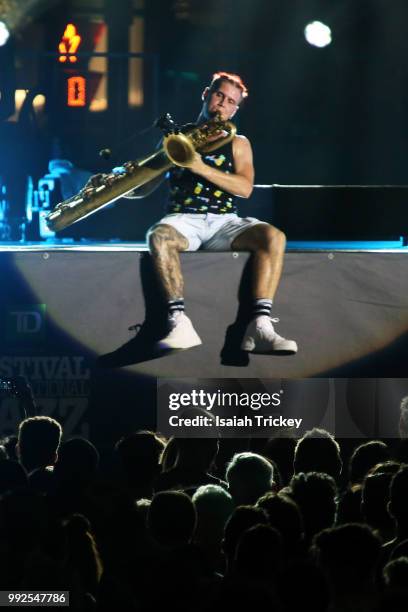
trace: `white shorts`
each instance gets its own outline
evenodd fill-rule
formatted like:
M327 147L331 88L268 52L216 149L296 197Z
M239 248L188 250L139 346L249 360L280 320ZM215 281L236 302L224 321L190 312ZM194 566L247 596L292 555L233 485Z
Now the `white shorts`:
M222 214L207 213L203 214L195 213L175 213L167 215L148 230L147 239L150 233L158 225L164 224L171 225L188 240L188 246L187 251L197 251L199 248L212 251L230 251L232 243L237 236L250 227L260 224L265 224L267 223L251 217L242 218L234 213Z

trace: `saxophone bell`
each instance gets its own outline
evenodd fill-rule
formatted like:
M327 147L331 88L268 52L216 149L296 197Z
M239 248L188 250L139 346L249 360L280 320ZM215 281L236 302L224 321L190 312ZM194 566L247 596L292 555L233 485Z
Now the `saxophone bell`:
M167 156L176 166L187 167L192 163L195 152L203 153L210 152L217 149L231 141L236 135L236 126L232 123L228 121L223 121L218 112L214 117L207 122L191 129L185 133L170 134L165 137L163 143L163 148ZM222 137L216 137L221 134L226 134Z

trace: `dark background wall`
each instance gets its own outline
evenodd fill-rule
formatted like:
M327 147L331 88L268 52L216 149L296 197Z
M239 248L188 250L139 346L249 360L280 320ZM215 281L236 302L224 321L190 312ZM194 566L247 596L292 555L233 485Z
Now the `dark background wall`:
M406 108L408 39L405 32L408 10L406 0L332 0L294 0L287 2L280 0L183 0L122 0L119 4L111 0L75 0L54 2L18 31L8 45L0 49L0 83L42 90L48 95L45 115L35 121L29 113L23 114L17 123L10 124L4 116L0 124L0 173L8 182L14 211L23 206L25 178L29 173L36 178L45 173L49 159L56 156L68 158L77 166L93 171L107 171L111 166L151 151L158 136L154 129L130 138L151 125L157 115L170 111L179 122L191 121L199 113L201 92L215 70L224 69L240 73L248 84L250 95L237 117L239 129L251 139L254 147L257 183L406 185L408 152ZM65 24L71 19L83 25L96 16L109 28L108 109L101 113L90 113L85 109L66 109L61 101L59 68L53 56ZM113 210L96 215L91 224L75 227L74 236L110 237L141 239L152 220L161 214L164 194L160 193L143 204L122 203ZM135 15L143 19L144 104L136 109L127 106L129 26ZM308 45L303 34L305 24L319 19L331 27L333 43L321 49ZM98 157L99 148L112 147L113 157L107 162ZM26 59L29 52L42 55L34 70ZM92 52L92 44L83 42L82 50ZM17 69L12 75L9 68L12 56ZM85 67L87 58L79 60Z

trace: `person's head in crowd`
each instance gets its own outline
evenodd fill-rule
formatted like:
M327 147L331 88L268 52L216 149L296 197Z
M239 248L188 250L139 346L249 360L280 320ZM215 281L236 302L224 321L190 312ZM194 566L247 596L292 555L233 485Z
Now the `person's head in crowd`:
M226 478L230 492L236 505L246 505L255 504L258 499L264 494L272 489L273 483L273 468L270 462L262 456L258 454L250 452L236 453L226 467Z
M133 490L142 496L151 496L153 491L153 482L157 477L161 470L160 460L165 446L164 440L154 432L145 430L133 432L123 437L116 443L115 448L124 475L127 483Z
M225 525L234 509L234 503L232 497L222 486L209 484L201 486L197 489L192 498L197 514L197 526L195 536L195 541L198 546L207 553L207 557L215 564L220 563L220 558L221 548Z
M68 553L65 563L68 570L74 580L80 583L82 592L89 592L96 595L99 582L102 575L103 567L101 557L99 553L89 520L84 516L80 514L74 514L64 520L63 525L66 533Z
M399 541L393 549L389 558L390 561L396 559L400 557L408 557L408 539L404 539L406 540Z
M58 460L55 466L55 478L61 483L67 483L71 486L86 486L95 478L98 470L99 462L99 454L96 448L90 441L80 437L76 437L68 440L61 445L59 452Z
M383 577L384 583L388 588L397 589L408 591L408 556L400 557L388 562L383 569Z
M285 612L302 612L308 610L313 610L313 612L329 612L330 596L328 581L323 571L311 559L307 558L284 566L277 585L277 591L282 605L281 609Z
M37 468L55 465L58 458L58 452L62 435L62 430L61 426L55 419L45 416L36 416L25 419L20 423L18 431L17 453L20 461L27 471L30 472Z
M298 440L295 450L294 461L294 473L306 472L323 472L328 474L338 481L342 468L342 461L340 451L340 447L334 436L324 429L315 428L306 432L302 438Z
M288 433L287 435L270 438L266 443L264 452L262 454L276 464L282 481L279 483L275 473L274 476L274 481L278 484L279 488L288 484L293 474L293 467L294 453L297 440L293 434Z
M349 481L350 485L361 484L363 480L370 470L376 465L389 459L389 455L390 455L388 447L383 441L373 440L359 445L352 453L349 463Z
M240 539L244 532L254 526L260 524L267 525L268 521L267 514L263 509L252 506L238 506L232 513L225 526L223 542L222 544L226 562L227 573L230 573L233 569L237 546Z
M363 482L361 500L361 510L362 516L365 522L378 532L384 542L388 541L393 536L394 524L388 512L388 506L390 485L393 475L392 473L380 473L368 474Z
M382 576L384 587L383 596L379 612L388 612L392 610L392 612L405 612L408 608L408 576L407 572L408 564L408 540L403 540L394 547L388 561L383 570Z
M363 483L357 483L347 488L339 498L337 513L337 524L343 524L353 522L365 522L364 516L363 512L367 511L363 507ZM399 468L399 463L389 460L376 464L368 470L367 476L385 473L392 476ZM374 500L372 498L368 511L370 514L370 520L376 520L373 513L377 512L377 519L380 519L380 509L373 506ZM375 484L370 482L370 491L369 495L374 494L374 489ZM379 526L375 527L368 521L371 526L379 529ZM386 527L387 521L382 526Z
M147 522L149 531L156 542L163 547L172 547L181 546L190 543L194 535L197 519L196 509L190 497L182 491L163 491L155 494L153 497L147 513Z
M207 437L208 428L204 426L194 428L195 436L191 438L191 432L189 428L179 427L177 437L171 437L167 442L161 457L162 472L169 471L176 467L182 468L186 467L192 470L206 472L212 468L219 450L219 441L216 435L217 431L214 425L214 437ZM213 415L204 409L195 407L189 407L182 411L180 416L186 419L202 418L213 419Z
M28 485L28 480L26 471L22 465L18 462L13 460L6 459L0 461L0 496L7 491L29 486Z
M165 444L163 451L160 458L160 467L162 472L166 472L169 471L175 467L177 463L179 454L179 450L178 439L175 437L170 437Z
M314 472L296 474L292 479L290 483L288 492L291 498L297 503L303 518L304 529L306 541L309 542L314 535L322 530L333 526L335 522L337 505L337 487L334 479L329 474Z
M400 405L400 410L399 431L401 439L405 439L408 438L408 396L404 396L401 400Z
M258 500L257 507L262 508L267 514L269 525L279 531L283 539L285 556L290 557L298 555L302 550L304 532L302 516L297 503L287 495L282 492L277 493L267 493Z
M393 460L389 460L376 464L368 473L368 475L383 474L389 474L393 475L400 469L401 463L397 461Z
M408 465L402 465L396 474L392 478L390 486L388 510L395 522L399 538L404 537L402 538L408 537Z
M349 523L363 523L361 502L362 490L362 485L358 484L350 488L348 488L339 495L337 507L336 523L337 525Z
M283 544L281 534L275 529L267 525L257 524L244 532L238 542L236 549L234 569L235 576L254 581L264 581L267 583L275 583L278 577L279 572L283 564Z
M216 462L219 446L219 438L185 438L174 437L169 439L163 452L161 462L162 469L153 483L154 491L183 490L192 495L197 487L206 484L226 485L214 473L216 469ZM190 411L188 414L192 417L196 416L195 412Z
M174 437L169 439L162 454L161 463L163 472L168 471L176 467L184 467L205 472L211 469L216 459L219 448L219 442L218 438L202 438ZM195 413L188 413L193 417Z
M177 438L178 454L177 461L177 465L192 465L203 471L207 471L211 470L215 462L219 448L219 440L216 438Z
M368 525L350 523L323 530L313 538L313 549L319 565L327 575L335 593L358 592L373 591L375 576L381 552L381 540Z
M17 435L10 435L2 438L0 443L4 448L7 454L7 458L13 460L18 461L18 457L16 449L18 440Z

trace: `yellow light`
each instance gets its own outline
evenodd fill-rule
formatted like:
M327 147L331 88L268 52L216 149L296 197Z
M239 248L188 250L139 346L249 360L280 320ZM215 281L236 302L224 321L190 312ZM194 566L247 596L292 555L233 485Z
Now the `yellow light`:
M67 105L71 107L84 107L86 104L86 79L81 76L74 76L67 79Z
M44 109L45 104L46 100L45 96L42 94L37 94L33 100L33 106L36 111L40 111Z
M65 55L69 53L72 54L76 52L81 42L81 36L77 33L76 26L70 23L66 27L64 33L60 42L58 48L60 54L59 58L59 62L63 63L68 61L72 63L77 62L77 57L74 55Z
M27 90L25 89L16 89L15 92L15 110L14 114L9 117L7 121L10 122L16 122L18 121L21 109L27 95Z

